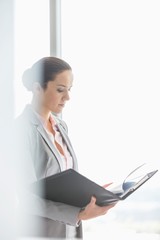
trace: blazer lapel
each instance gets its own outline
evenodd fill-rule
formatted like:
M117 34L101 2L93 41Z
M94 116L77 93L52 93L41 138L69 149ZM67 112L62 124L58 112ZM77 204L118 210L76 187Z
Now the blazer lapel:
M37 117L31 108L30 105L27 105L25 109L26 117L30 117L29 118L33 125L34 125L37 127L37 131L39 132L50 149L54 155L60 167L60 168L62 172L63 167L61 158L58 152L58 151L48 136L41 122ZM76 156L73 149L72 145L65 130L63 125L60 120L56 117L56 123L59 130L62 135L63 138L69 150L73 160L73 168L76 170L78 170L78 166Z
M54 155L55 155L56 159L57 160L61 170L63 169L63 167L60 156L57 149L56 148L48 136L42 125L38 125L37 128L37 129L41 135L48 146Z
M57 149L56 148L48 136L41 122L37 117L31 108L30 105L27 105L25 109L25 113L26 117L29 117L29 119L32 123L34 125L37 127L37 130L41 135L45 142L48 146L54 155L60 167L61 172L63 169L63 167L61 159Z

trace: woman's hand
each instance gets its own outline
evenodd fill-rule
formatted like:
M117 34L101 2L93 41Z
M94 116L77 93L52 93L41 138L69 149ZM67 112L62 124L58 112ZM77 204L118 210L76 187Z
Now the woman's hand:
M101 187L106 188L112 184L114 184L112 182L107 184L106 184Z
M108 211L108 210L112 208L116 205L115 203L111 205L106 206L102 206L102 207L97 205L96 202L96 198L94 197L92 197L90 202L85 208L85 209L80 211L78 216L78 220L86 220L97 217L103 215L105 215Z

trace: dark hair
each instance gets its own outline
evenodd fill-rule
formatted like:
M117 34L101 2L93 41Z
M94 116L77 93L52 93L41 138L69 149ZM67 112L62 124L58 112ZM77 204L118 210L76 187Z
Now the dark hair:
M32 67L24 71L22 78L23 83L26 88L30 91L32 91L32 87L34 82L38 82L44 90L46 88L49 81L54 81L56 75L66 70L72 70L70 65L68 63L61 59L56 57L45 57L35 62Z

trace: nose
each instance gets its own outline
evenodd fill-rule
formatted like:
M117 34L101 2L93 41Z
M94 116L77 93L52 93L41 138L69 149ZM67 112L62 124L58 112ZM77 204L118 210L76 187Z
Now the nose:
M67 91L64 97L64 99L68 101L69 99L70 101L70 95L69 91Z

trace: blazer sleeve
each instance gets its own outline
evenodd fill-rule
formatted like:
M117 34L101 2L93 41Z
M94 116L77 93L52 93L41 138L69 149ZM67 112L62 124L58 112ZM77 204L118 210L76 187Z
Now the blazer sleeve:
M34 215L51 219L55 221L58 221L62 223L74 226L77 226L78 220L78 214L80 210L80 208L60 203L61 202L55 202L43 199L33 194L26 191L27 192L23 193L23 197L22 194L19 199L20 200L19 205L19 209L22 214L24 213Z

